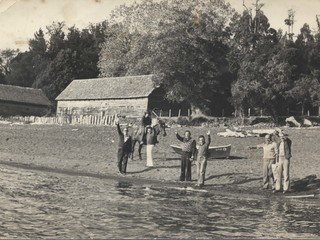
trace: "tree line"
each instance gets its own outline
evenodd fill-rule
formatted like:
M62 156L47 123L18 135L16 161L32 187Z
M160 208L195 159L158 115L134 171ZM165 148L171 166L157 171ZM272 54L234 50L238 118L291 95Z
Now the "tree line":
M317 31L313 32L307 23L302 26L297 37L293 35L292 30L294 11L288 11L288 16L284 16L284 22L288 27L287 31L277 30L271 27L268 18L263 11L263 4L258 0L252 8L244 7L244 11L238 14L231 5L223 0L204 0L200 1L188 0L144 0L140 3L120 6L113 11L109 19L97 24L91 24L88 28L80 30L74 26L65 31L63 23L54 23L46 28L45 32L40 28L29 41L29 49L23 53L17 50L7 49L0 52L0 83L29 87L42 88L51 101L74 79L80 79L115 76L152 74L156 75L155 84L160 85L165 89L167 99L174 102L188 101L194 109L200 109L203 113L216 116L229 115L236 111L243 114L250 108L254 111L260 109L277 121L279 116L291 114L295 111L303 112L319 106L320 84L320 20L315 16L318 26Z

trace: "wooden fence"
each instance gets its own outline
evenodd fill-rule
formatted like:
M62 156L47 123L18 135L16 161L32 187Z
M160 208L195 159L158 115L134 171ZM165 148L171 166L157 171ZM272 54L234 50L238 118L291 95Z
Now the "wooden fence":
M77 125L75 124L84 125L100 125L111 126L115 124L116 115L108 116L101 116L81 115L79 116L66 116L60 117L62 116L52 117L48 117L26 116L16 116L8 118L2 119L3 120L11 122L20 122L34 124L60 124L58 125L66 124L70 124Z

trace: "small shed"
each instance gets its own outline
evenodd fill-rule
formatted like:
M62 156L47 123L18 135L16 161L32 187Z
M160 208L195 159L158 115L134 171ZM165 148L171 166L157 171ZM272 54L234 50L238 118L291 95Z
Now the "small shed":
M57 104L57 115L60 116L81 116L90 115L103 116L119 114L124 116L133 117L142 116L146 110L159 109L168 107L173 105L166 101L164 97L165 93L160 87L154 85L154 75L142 75L138 76L131 76L119 77L101 78L77 80L73 80L61 94L56 98Z
M41 89L37 89L31 88L0 84L0 116L42 116L48 113L52 104Z

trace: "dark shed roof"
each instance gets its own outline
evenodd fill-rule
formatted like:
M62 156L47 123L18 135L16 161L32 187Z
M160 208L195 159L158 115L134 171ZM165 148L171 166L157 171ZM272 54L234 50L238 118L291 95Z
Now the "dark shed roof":
M15 102L20 103L31 104L48 106L52 104L51 103L41 89L28 88L24 87L14 86L10 85L6 85L0 84L0 101Z
M126 99L135 98L148 97L152 91L156 88L153 82L154 75L141 75L139 76L131 76L119 77L101 78L89 79L77 80L73 80L67 87L55 100L85 100L108 99Z

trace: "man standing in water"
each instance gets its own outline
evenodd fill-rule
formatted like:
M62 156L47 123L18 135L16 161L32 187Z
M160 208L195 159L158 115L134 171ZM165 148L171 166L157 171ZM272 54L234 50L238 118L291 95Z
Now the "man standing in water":
M129 134L128 131L128 127L123 128L123 132L121 131L119 123L119 119L116 119L115 123L116 123L119 136L118 153L118 168L120 173L122 174L126 174L126 171L128 159L129 156L132 151L132 138Z
M183 138L180 136L177 131L175 132L176 136L179 141L183 142L182 146L181 163L181 170L180 181L191 181L191 163L194 159L194 155L196 148L196 142L191 137L191 132L188 130L186 130Z

